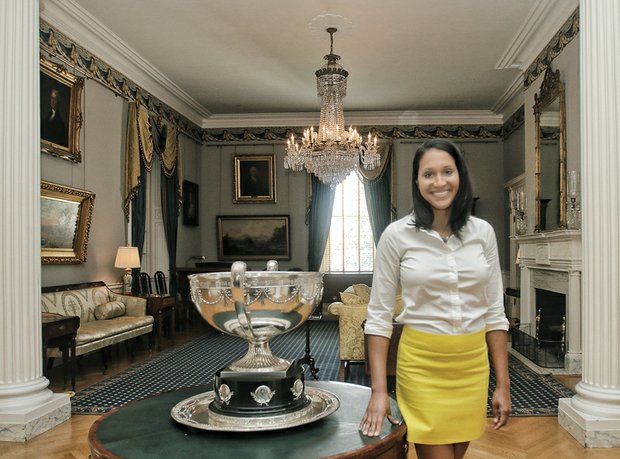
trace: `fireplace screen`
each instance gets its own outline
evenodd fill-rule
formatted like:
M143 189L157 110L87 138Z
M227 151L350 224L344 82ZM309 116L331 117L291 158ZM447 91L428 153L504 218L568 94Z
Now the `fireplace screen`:
M511 328L512 347L517 351L541 367L550 368L564 368L564 358L566 346L565 336L566 324L566 303L564 294L554 292L542 289L536 289L536 324L520 324Z

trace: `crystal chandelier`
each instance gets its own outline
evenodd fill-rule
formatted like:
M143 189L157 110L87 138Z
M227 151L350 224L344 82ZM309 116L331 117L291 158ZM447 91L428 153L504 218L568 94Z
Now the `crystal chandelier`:
M317 91L321 101L320 118L318 132L313 127L305 130L303 136L298 144L293 134L287 142L287 154L284 159L284 168L300 171L305 167L308 172L317 176L321 181L334 187L345 179L360 163L369 171L380 165L380 156L377 151L377 138L369 133L366 140L352 126L345 131L343 103L346 93L346 80L349 73L338 63L340 56L333 54L333 34L337 31L336 27L325 29L330 35L330 53L323 58L327 61L315 74L317 78Z

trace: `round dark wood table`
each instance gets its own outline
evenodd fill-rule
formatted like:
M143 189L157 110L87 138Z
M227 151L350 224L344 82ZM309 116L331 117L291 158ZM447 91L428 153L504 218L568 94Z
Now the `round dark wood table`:
M192 396L210 390L210 386L186 388L154 396L130 403L103 416L92 425L88 437L92 458L171 458L175 457L212 458L251 458L255 459L314 458L372 458L393 459L406 457L406 427L403 421L394 426L385 419L380 435L376 437L365 437L357 429L370 395L369 387L337 382L307 382L307 385L329 391L337 395L341 403L340 408L333 414L315 422L287 429L255 432L226 432L195 429L179 424L171 418L170 411L176 404ZM398 419L402 419L395 401L392 401L392 413Z

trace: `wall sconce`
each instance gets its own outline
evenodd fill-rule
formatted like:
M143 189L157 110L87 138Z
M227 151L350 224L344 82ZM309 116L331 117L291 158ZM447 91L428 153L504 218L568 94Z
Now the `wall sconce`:
M581 229L581 211L580 204L578 200L578 192L579 188L578 183L578 173L575 169L568 172L568 190L569 200L567 216L567 229Z
M527 232L526 201L524 190L517 190L509 188L510 210L513 216L513 220L515 223L515 231L517 235L522 235Z
M118 268L126 269L123 277L124 291L126 293L131 292L132 286L132 276L131 272L132 268L140 268L141 264L137 247L126 246L122 246L118 248L114 266Z

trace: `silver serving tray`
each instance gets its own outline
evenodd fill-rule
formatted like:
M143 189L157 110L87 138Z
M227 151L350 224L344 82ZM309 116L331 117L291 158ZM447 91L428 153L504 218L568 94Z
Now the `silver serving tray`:
M197 429L212 431L220 431L241 432L279 430L311 423L330 415L340 407L340 401L336 395L328 391L314 387L306 387L306 393L312 402L307 406L294 412L278 415L262 417L243 417L222 415L209 410L209 406L215 398L214 390L198 394L180 402L171 409L171 417L178 423Z

